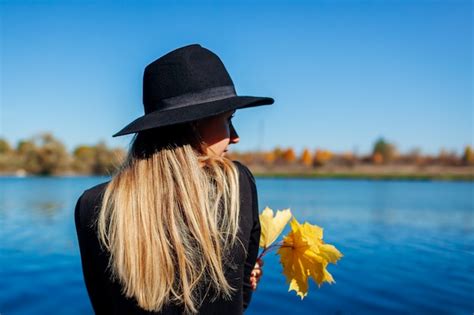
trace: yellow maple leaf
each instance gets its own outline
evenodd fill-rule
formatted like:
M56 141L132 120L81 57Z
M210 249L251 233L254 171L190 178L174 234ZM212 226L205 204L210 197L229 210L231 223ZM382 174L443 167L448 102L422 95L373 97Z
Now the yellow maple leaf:
M261 235L259 243L259 246L265 249L271 245L279 236L290 219L292 215L290 209L280 210L279 209L273 217L273 210L268 207L267 206L259 216L260 223L261 227Z
M287 281L290 285L288 291L295 290L302 300L307 294L308 288L308 277L311 277L320 287L323 282L331 283L335 282L332 276L326 269L329 262L336 263L343 255L332 245L324 243L322 239L323 235L323 228L305 222L302 226L294 217L290 224L291 230L288 235L283 238L283 245L277 250L280 257L280 261L283 267L283 272L287 279Z

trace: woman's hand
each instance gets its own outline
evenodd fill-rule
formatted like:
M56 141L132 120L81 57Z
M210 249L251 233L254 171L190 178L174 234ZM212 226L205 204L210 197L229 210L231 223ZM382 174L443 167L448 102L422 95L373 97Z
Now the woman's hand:
M252 288L255 292L258 282L259 282L261 277L263 274L263 270L261 269L264 263L262 259L257 259L257 261L254 268L251 273L250 279L250 283L252 286Z

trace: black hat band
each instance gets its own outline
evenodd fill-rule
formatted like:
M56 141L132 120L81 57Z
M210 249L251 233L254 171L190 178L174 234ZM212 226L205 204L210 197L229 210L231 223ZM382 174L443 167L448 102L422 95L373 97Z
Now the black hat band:
M215 101L232 97L236 97L236 92L234 86L222 86L218 87L215 87L202 90L198 92L194 92L188 93L173 97L167 98L161 100L157 107L162 108L163 111L171 109L174 109L202 103Z

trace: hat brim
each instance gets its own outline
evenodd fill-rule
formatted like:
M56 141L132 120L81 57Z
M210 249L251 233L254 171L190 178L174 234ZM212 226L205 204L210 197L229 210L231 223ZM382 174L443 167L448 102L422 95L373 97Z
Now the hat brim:
M274 99L269 97L243 96L235 96L228 98L210 102L195 104L189 106L161 111L152 112L138 118L137 118L111 137L116 137L154 128L192 121L216 115L234 109L246 108L264 105L269 105L274 103Z

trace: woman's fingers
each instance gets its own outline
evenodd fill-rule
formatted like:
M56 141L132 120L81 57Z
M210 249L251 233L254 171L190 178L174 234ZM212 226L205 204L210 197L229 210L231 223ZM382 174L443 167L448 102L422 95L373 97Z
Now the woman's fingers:
M261 269L255 269L251 272L251 276L258 278L260 278L263 274L263 270Z
M253 290L257 290L256 289L258 282L255 278L252 278L251 281L251 286Z
M263 270L260 268L262 267L264 263L262 259L257 259L255 266L251 273L250 282L253 290L256 290L257 285L260 280L260 279L263 274Z
M263 260L259 259L257 259L257 262L255 264L255 268L259 268L263 267L264 263Z

